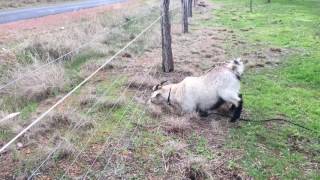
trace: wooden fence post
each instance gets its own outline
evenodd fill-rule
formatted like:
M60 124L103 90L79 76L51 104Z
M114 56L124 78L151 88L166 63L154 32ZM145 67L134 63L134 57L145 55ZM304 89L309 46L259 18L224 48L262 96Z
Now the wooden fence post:
M192 8L193 8L192 4L192 0L188 0L188 17L192 17Z
M170 0L162 0L161 7L161 26L162 46L162 68L164 72L172 72L174 69L173 57L172 52L171 41L172 43L171 33L170 14L169 10Z
M188 8L187 4L188 0L181 0L182 10L182 29L183 33L188 33Z

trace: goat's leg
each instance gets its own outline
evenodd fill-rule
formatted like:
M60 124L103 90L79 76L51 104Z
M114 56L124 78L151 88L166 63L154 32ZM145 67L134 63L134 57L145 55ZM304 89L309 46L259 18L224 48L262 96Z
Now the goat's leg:
M243 105L242 95L240 93L239 95L233 92L228 92L226 91L220 94L221 97L224 101L232 103L232 106L233 104L235 110L234 111L233 115L230 121L233 122L235 122L238 118L239 120L242 111Z
M197 107L196 110L196 111L199 115L201 117L208 117L209 115L209 113L208 112L201 109L202 108Z
M219 107L225 103L225 101L220 97L216 103L210 108L210 110L214 110L219 108Z
M230 121L233 122L234 122L238 119L240 118L242 112L243 106L243 101L242 94L239 94L240 102L239 100L238 107L235 107L234 111L233 116Z

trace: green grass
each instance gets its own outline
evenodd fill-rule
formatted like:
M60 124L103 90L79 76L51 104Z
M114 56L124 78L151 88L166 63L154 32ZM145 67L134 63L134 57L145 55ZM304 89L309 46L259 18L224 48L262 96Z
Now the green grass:
M88 50L74 56L72 60L66 63L66 67L67 69L71 69L75 71L80 71L82 66L82 65L91 60L96 60L100 58L106 57L106 54L92 50Z
M250 45L235 53L225 45L230 54L240 56L242 52L249 52L261 48L280 47L292 53L282 60L282 64L278 67L267 68L260 70L253 70L247 71L243 80L243 89L245 108L251 119L260 120L273 117L283 117L312 129L316 132L309 132L295 126L276 122L267 125L262 123L242 123L241 128L233 129L230 134L228 147L244 149L244 157L236 163L251 176L257 179L277 178L282 179L320 179L320 174L316 167L310 167L310 162L320 165L320 143L319 139L320 125L320 51L320 2L313 0L298 1L286 0L273 0L270 5L264 1L254 1L253 13L249 12L248 1L242 0L215 0L214 2L223 4L222 8L213 12L217 18L200 23L204 26L214 27L219 26L234 30L235 34ZM244 32L240 29L250 29ZM255 46L258 42L259 46Z
M210 160L214 159L214 154L211 150L205 137L194 134L189 138L189 144L191 144L195 147L192 148L194 152L194 154L199 155L205 158Z
M32 102L28 104L24 107L23 108L21 111L20 118L21 116L21 119L25 120L29 118L30 118L31 114L36 111L36 110L38 107L38 103L34 102Z

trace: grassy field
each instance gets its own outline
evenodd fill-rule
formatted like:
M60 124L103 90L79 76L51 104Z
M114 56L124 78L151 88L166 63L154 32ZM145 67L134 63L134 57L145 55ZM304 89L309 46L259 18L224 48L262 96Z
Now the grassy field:
M173 24L173 44L176 67L175 72L170 74L162 73L160 66L160 30L157 26L131 46L113 62L34 128L21 139L22 148L14 147L4 156L0 156L0 165L5 168L0 172L1 179L27 178L42 162L58 144L62 144L37 173L38 179L72 179L86 176L91 179L117 177L125 179L143 179L147 177L151 179L228 179L254 177L254 179L319 179L320 149L319 141L320 93L319 51L320 21L319 3L311 0L300 2L289 0L273 0L270 5L262 1L254 2L252 13L248 12L248 1L240 0L210 0L217 9L212 10L210 5L195 8L189 34L181 34L178 15ZM0 98L1 114L20 111L22 116L0 127L0 144L6 142L42 112L47 109L64 94L95 70L102 63L122 47L159 15L156 2L150 3L150 7L145 6L147 1L137 9L132 8L134 12L119 13L119 17L111 13L103 14L97 23L93 21L88 24L50 35L28 40L26 45L15 51L14 56L4 54L4 62L16 62L19 72L0 66L9 77L2 80L11 79L48 61L56 58L94 37L99 37L90 47L65 57L63 61L39 73L34 74L7 91L3 92L6 98ZM179 81L186 76L201 74L214 64L236 56L251 57L250 62L255 62L256 56L245 56L244 53L253 54L272 49L284 52L279 64L248 69L242 81L245 107L245 117L258 121L268 118L282 117L316 131L310 132L293 125L280 122L242 122L238 124L228 123L227 119L216 117L201 119L193 114L185 116L176 116L166 112L157 114L149 110L144 101L148 99L153 85L162 79ZM95 33L107 27L110 31L100 35ZM116 26L120 22L127 22L126 26ZM207 40L200 43L199 39Z
M262 120L268 118L283 117L313 130L314 132L307 131L296 126L280 122L268 123L242 123L241 128L233 129L230 135L228 148L243 149L245 153L242 159L231 164L236 168L243 168L251 176L257 179L319 179L320 145L319 137L320 133L320 61L320 2L315 0L298 1L284 0L273 0L271 4L261 0L253 2L253 12L249 12L249 1L241 0L215 0L211 2L222 4L222 8L212 12L217 17L213 20L206 21L201 25L212 27L221 26L233 30L240 39L249 44L236 50L231 48L227 49L231 56L241 56L241 52L260 50L259 48L280 48L289 52L287 56L283 58L280 65L266 68L251 70L247 72L243 80L243 88L245 107L249 118L256 120Z

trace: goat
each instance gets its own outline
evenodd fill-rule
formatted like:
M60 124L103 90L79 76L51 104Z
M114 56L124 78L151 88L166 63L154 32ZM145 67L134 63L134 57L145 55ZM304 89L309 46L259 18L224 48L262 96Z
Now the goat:
M154 86L150 101L152 103L158 105L165 103L169 105L178 105L182 111L187 113L194 112L198 112L200 116L208 116L208 112L218 108L225 103L231 103L232 105L233 115L230 121L234 122L239 119L242 111L243 101L240 92L240 78L244 70L244 65L240 58L239 58L222 66L212 69L204 75L199 77L187 77L182 81L180 83L164 85L164 82Z

